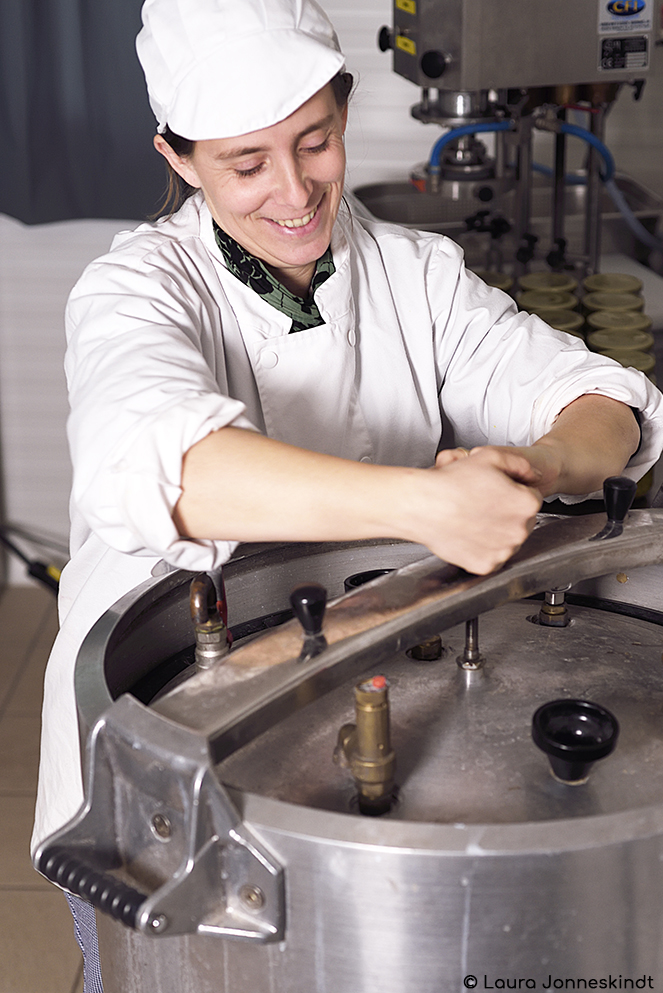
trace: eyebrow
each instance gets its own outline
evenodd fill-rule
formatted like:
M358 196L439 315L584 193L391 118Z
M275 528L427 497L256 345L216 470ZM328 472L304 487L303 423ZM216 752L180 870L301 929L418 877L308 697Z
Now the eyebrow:
M214 157L220 160L226 160L264 152L269 150L264 146L237 146L225 152L220 152ZM312 124L297 135L298 142L307 135L318 130L322 130L331 124L334 118L334 114L331 114L321 120Z

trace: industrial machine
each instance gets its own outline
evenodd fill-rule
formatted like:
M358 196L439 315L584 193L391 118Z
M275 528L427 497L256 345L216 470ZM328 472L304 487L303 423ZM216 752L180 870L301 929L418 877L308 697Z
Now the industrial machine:
M106 993L312 993L430 993L467 989L524 989L657 987L663 973L663 697L661 581L663 510L626 511L635 486L618 480L608 491L609 516L542 517L526 545L502 570L487 577L471 577L404 542L247 547L224 569L230 626L237 640L231 652L209 579L176 572L152 580L125 597L93 627L81 650L76 669L77 700L86 753L86 803L76 818L37 852L37 864L45 875L96 904Z
M661 244L652 236L661 214L662 201L626 177L616 176L613 159L603 142L605 117L621 89L630 89L638 100L648 74L658 26L658 6L649 0L526 0L393 0L393 26L382 28L378 39L382 51L393 50L393 70L421 88L421 100L410 111L416 119L448 129L433 145L428 162L414 169L410 182L370 184L354 190L361 201L377 217L450 234L463 245L470 265L522 274L533 260L555 271L574 269L583 276L598 271L601 251L601 220L606 224L604 248L647 259L648 251ZM534 162L532 136L538 129L554 133L554 168ZM585 143L587 153L585 167L566 174L567 140Z

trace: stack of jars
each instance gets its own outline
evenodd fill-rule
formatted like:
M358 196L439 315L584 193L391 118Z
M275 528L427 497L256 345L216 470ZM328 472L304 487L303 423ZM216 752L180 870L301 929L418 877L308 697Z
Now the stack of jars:
M653 353L654 338L650 331L652 320L643 313L642 283L637 277L618 273L597 274L586 278L583 282L584 295L579 299L577 281L567 273L536 272L520 277L516 300L521 309L537 315L553 327L585 339L590 349L612 357L623 365L638 368L655 382L655 359Z
M655 359L653 353L654 338L650 331L653 321L643 313L644 301L641 295L642 283L636 277L624 274L606 274L589 276L583 283L586 291L583 301L587 325L586 343L593 350L610 356L623 365L640 369L655 383Z
M541 317L546 323L557 329L582 338L584 321L582 315L578 312L579 302L576 292L578 284L573 277L565 273L543 272L535 272L519 277L519 291L516 295L516 300L520 308Z

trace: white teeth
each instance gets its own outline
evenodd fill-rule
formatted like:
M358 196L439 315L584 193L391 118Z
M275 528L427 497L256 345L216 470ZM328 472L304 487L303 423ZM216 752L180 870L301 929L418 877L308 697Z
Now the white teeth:
M308 214L301 218L285 220L279 220L275 221L281 226L284 226L290 228L297 228L307 225L313 218L317 211L317 206Z

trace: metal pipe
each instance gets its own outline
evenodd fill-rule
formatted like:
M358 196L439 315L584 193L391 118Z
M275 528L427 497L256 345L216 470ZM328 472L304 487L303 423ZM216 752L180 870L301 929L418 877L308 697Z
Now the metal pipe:
M599 173L599 154L590 143L587 164L587 185L585 211L585 254L587 258L586 270L588 275L598 272L600 261L601 231L601 181ZM598 140L603 141L604 121L604 108L600 107L590 114L590 131Z
M565 195L566 147L566 134L560 130L555 134L555 157L553 191L553 207L552 244L557 246L564 237ZM557 114L562 123L566 117L566 112L562 107Z
M532 152L531 148L532 134L532 117L528 115L520 118L518 125L518 143L517 182L515 212L515 240L517 245L521 244L529 232L531 201L532 175ZM525 269L526 263L516 262L516 275L520 275Z

